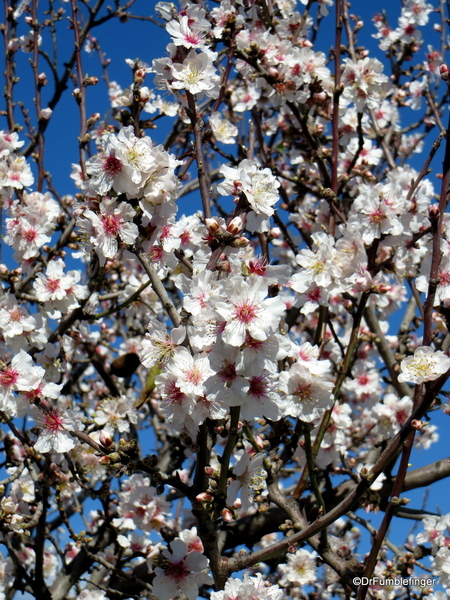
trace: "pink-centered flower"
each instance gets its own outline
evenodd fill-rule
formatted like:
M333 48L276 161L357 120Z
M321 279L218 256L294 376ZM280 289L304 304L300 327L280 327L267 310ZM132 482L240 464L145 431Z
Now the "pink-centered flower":
M52 451L59 453L67 452L76 446L73 437L68 433L81 428L81 424L72 411L67 411L63 413L53 408L46 410L40 410L36 407L32 407L31 413L38 426L42 428L39 436L34 446L35 451L46 453Z
M263 278L258 278L246 281L241 277L235 276L226 280L223 284L220 295L211 298L214 309L226 323L222 336L224 342L233 346L240 346L245 342L247 331L254 340L265 340L276 328L285 309L285 304L279 297L267 298L267 285ZM228 301L223 301L224 297Z
M132 221L135 215L135 211L129 204L122 202L118 203L114 199L106 198L100 204L100 212L97 214L90 210L85 211L82 222L91 242L101 253L106 258L113 258L117 255L119 248L118 238L124 243L129 245L133 244L138 235L138 230L137 225Z
M4 411L10 416L16 416L17 412L17 406L14 397L14 392L27 392L38 386L44 375L44 370L40 367L35 366L31 357L22 349L18 354L14 356L10 364L4 367L0 372L0 409Z
M157 596L159 600L169 600L183 593L190 600L196 600L200 585L213 582L212 578L203 571L208 565L208 559L202 554L196 551L188 552L188 545L180 539L176 539L170 543L171 552L164 549L163 554L165 560L163 568L157 567L155 570L156 576L153 582L153 593Z

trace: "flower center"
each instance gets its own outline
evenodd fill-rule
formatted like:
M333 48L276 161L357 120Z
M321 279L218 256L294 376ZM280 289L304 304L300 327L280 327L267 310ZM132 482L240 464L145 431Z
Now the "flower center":
M235 311L234 314L237 319L241 322L245 324L252 322L255 318L257 314L257 310L255 306L248 301L245 301L235 307Z
M14 309L10 311L9 315L10 319L10 321L16 322L20 322L22 319L22 314L19 308L14 308Z
M189 575L189 571L186 566L183 560L179 561L171 562L164 568L165 576L177 582L182 582Z
M199 385L202 381L202 375L200 371L197 367L193 367L185 372L186 380L191 383L195 385Z
M226 382L230 381L230 382L234 380L236 377L236 369L234 364L229 362L224 362L222 365L222 369L218 372L218 376L221 380Z
M255 376L250 379L250 385L249 389L248 394L255 396L259 399L267 396L268 387L266 378L263 374L258 376Z
M36 230L31 228L23 232L23 236L26 241L30 243L33 242L34 242L38 235Z
M311 384L299 384L295 391L294 390L293 395L297 397L300 401L311 400Z
M120 229L120 223L118 219L114 215L108 214L104 214L106 215L101 215L101 219L102 223L105 233L112 237L116 237L119 233Z
M4 371L0 373L0 385L4 386L5 387L11 387L16 384L17 381L19 376L19 373L11 368L12 367L7 367Z
M122 165L119 159L117 159L112 153L108 156L103 156L103 170L111 175L114 175L120 172L122 168Z
M57 291L60 287L60 281L57 279L47 279L46 286L48 290L48 291L53 292Z
M43 424L44 428L54 433L59 431L64 428L63 426L64 424L62 419L57 411L50 411L45 414L44 422Z

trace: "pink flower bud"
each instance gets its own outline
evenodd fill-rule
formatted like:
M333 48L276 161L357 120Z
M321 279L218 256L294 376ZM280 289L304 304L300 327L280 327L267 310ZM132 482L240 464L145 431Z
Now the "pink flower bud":
M206 492L202 492L196 496L196 501L203 503L211 503L213 499L212 495Z
M439 69L440 71L441 79L446 82L448 82L450 78L450 74L448 66L446 64L442 64Z
M269 236L273 239L278 239L280 238L282 234L280 228L276 227L272 227L269 232Z
M440 214L440 210L438 205L434 204L429 207L428 212L428 216L430 220L432 222L438 219Z
M411 427L416 430L422 430L426 425L427 424L421 421L422 420L415 419L411 421Z
M228 509L226 508L222 510L221 515L225 523L226 522L231 522L233 519L233 515L231 511Z
M109 432L105 431L107 430L102 429L100 432L99 439L100 442L103 447L108 448L113 444L113 440Z

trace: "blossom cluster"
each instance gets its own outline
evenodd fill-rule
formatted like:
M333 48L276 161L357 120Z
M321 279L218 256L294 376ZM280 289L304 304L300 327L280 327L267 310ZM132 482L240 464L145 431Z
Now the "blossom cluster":
M449 470L436 463L409 473L409 451L439 446L438 418L450 414L444 386L450 373L450 238L444 173L441 201L428 167L444 135L440 135L429 157L417 162L429 133L441 128L450 74L439 51L422 45L428 22L441 29L434 6L423 0L404 0L396 25L390 27L386 13L375 15L372 25L381 54L361 45L360 29L366 27L341 0L296 0L156 3L154 16L168 39L165 56L126 59L131 79L122 85L108 77L109 63L91 29L106 20L132 21L132 3L116 12L71 1L70 26L75 35L75 53L63 77L47 50L46 37L55 38L65 6L41 22L34 2L7 3L5 92L7 125L0 132L0 199L4 212L5 264L0 264L0 398L1 436L5 457L0 469L1 542L6 550L0 558L0 597L14 598L15 590L43 598L101 600L117 597L266 600L304 597L349 598L354 575L393 577L415 574L422 558L447 592L450 588L449 515L429 514L405 547L373 537L374 560L360 530L374 531L362 510L385 513L380 531L389 530L392 518L418 517L406 498L390 495L447 476ZM44 147L51 111L40 108L47 77L37 66L52 64L56 104L70 75L76 85L72 95L80 112L79 162L71 166L75 195L59 193L48 171ZM86 118L86 97L99 80L83 71L82 44L92 60L98 54L108 88L111 111L100 123L100 112ZM36 127L27 111L17 112L14 67L22 51L29 55L35 83ZM339 18L331 61L320 40L318 27L332 13ZM417 591L397 586L369 591L376 600L419 597Z

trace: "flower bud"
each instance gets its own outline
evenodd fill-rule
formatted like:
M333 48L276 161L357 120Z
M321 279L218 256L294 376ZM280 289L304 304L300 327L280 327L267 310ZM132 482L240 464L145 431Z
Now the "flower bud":
M40 111L40 118L44 120L49 120L51 116L53 111L49 108L45 108Z
M205 221L206 226L211 233L217 233L220 229L220 225L217 220L218 219L212 218L206 218Z
M115 452L113 453L112 453L107 457L109 458L111 463L114 464L120 463L122 459L119 453Z
M98 113L94 113L87 121L87 126L89 127L95 124L100 118L100 114Z
M439 206L436 204L429 206L428 213L428 217L431 222L435 221L439 218L440 212Z
M199 502L202 503L211 503L213 499L212 495L206 492L201 492L203 493L198 494L195 499Z
M98 77L92 76L90 77L86 77L83 82L85 86L90 86L97 85L98 83Z
M103 447L108 448L113 444L113 440L109 432L103 429L100 431L99 440L100 442Z
M235 235L239 234L242 231L243 227L243 223L242 218L238 216L233 218L231 222L227 225L227 230L230 234Z
M231 511L228 509L226 508L222 510L221 515L224 522L231 522L233 519L233 515Z
M450 79L450 74L448 66L446 64L442 64L439 69L440 71L441 79L446 82L448 82Z
M242 248L248 246L249 242L250 241L246 238L242 236L232 241L230 244L231 247L240 248Z

